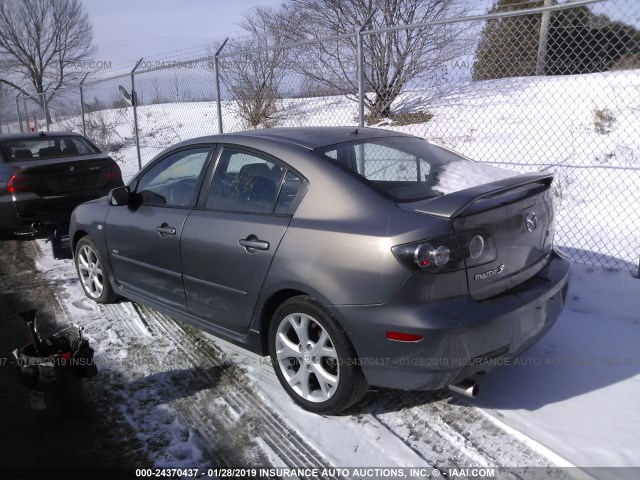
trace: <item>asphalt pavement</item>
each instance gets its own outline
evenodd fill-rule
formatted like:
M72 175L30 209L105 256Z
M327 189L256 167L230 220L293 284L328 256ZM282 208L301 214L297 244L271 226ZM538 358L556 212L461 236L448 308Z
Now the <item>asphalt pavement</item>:
M70 324L54 293L55 285L37 272L33 262L37 254L34 243L28 240L8 240L0 242L0 361L0 478L121 478L134 475L135 467L150 465L144 457L133 433L120 423L111 422L104 412L109 408L101 400L100 373L90 381L84 380L84 400L81 408L74 408L64 413L46 414L32 409L28 390L22 383L16 371L16 364L12 351L31 342L28 330L19 313L34 308L38 310L38 330L42 336L50 335Z

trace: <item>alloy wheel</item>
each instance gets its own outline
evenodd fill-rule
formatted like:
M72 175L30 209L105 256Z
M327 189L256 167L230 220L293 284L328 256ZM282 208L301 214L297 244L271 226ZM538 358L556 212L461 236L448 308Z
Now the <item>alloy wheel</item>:
M338 357L333 341L325 329L311 316L301 313L288 314L279 324L275 337L275 352L279 369L292 389L303 399L312 402L325 402L334 395L340 379L340 371Z
M91 246L87 245L83 245L80 249L77 262L80 279L87 293L91 298L96 299L102 295L104 290L104 279L102 266L97 254Z

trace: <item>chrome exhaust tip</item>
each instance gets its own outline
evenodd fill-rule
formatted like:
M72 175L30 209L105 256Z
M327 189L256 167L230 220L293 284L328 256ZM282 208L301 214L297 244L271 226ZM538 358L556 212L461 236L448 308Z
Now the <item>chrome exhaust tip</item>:
M474 399L477 395L479 390L479 386L477 382L469 379L466 379L459 383L449 385L448 387L451 391Z

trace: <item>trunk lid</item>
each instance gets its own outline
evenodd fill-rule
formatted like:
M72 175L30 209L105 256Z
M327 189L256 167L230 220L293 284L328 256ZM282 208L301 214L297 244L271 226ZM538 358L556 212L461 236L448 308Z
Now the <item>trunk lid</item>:
M113 176L118 174L117 170L112 159L104 154L93 154L80 156L34 160L12 162L12 166L17 167L20 174L24 176L33 191L40 196L64 195L99 189L107 187Z
M532 277L547 264L552 245L554 222L553 198L551 188L553 174L528 174L508 178L449 193L437 198L415 202L399 204L400 208L421 213L430 214L449 219L465 260L469 294L476 300L483 300L508 290ZM485 244L485 254L474 261L470 254L471 240L477 235L482 236Z

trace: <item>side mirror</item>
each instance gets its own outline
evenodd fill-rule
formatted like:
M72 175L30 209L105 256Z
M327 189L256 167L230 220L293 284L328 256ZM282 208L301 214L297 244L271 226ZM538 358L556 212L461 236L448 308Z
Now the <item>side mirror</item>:
M110 205L115 206L120 206L129 204L131 194L130 190L128 186L122 186L113 189L110 191L107 198Z

